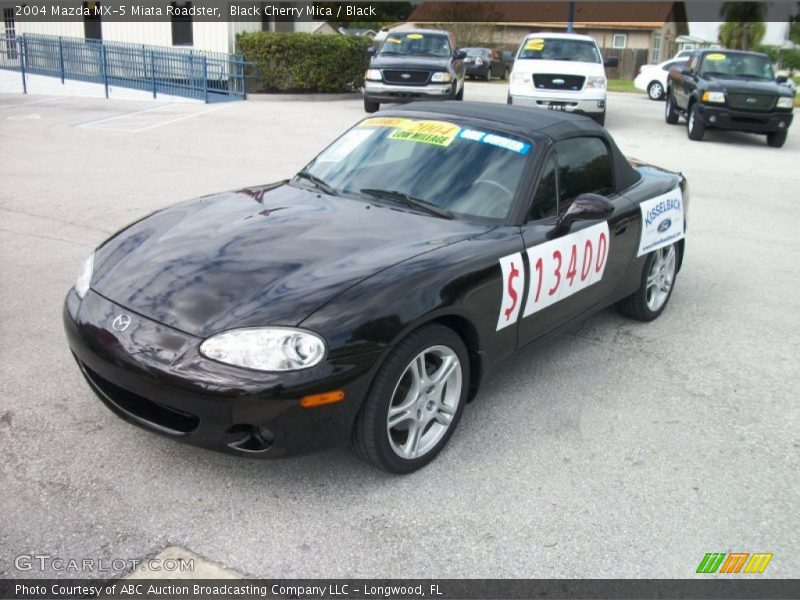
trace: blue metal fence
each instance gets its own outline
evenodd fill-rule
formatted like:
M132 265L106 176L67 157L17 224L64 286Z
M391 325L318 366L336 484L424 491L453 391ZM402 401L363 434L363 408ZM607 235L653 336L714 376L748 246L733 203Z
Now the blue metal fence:
M126 43L33 34L24 34L18 37L0 37L0 68L21 71L24 88L26 73L56 77L64 80L76 80L104 85L107 98L110 85L152 92L154 99L159 93L199 99L208 102L245 99L245 69L247 64L242 55L210 52Z

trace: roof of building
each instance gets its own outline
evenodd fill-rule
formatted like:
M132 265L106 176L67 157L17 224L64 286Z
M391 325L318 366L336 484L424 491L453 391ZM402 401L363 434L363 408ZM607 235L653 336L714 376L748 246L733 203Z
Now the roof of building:
M574 28L583 28L604 29L608 28L657 29L669 21L685 24L687 19L684 2L576 2L573 19ZM511 24L540 25L545 26L566 26L568 18L568 2L501 2L490 2L485 9L487 13L496 15L492 22ZM432 1L420 3L407 20L415 22L451 21L452 3ZM469 20L469 15L462 15L463 20Z

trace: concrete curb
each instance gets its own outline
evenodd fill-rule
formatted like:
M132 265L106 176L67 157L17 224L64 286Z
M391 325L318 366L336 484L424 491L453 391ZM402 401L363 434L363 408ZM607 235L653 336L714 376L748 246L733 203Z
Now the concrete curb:
M264 93L258 94L247 94L247 101L303 101L318 102L337 101L354 100L363 98L361 92L352 92L350 93L310 93L304 94L300 93L296 94L268 94Z

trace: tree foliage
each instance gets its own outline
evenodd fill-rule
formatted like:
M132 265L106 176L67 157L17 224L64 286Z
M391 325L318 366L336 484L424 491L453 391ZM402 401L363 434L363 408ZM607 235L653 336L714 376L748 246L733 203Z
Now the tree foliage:
M752 2L724 2L719 13L725 22L720 26L719 35L719 40L726 48L747 50L757 47L763 39L766 29L764 21L765 7L762 3Z

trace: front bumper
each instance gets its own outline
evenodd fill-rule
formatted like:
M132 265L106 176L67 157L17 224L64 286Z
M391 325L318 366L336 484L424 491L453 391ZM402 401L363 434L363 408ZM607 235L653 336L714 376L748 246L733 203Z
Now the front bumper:
M379 102L400 102L416 100L435 100L437 99L446 100L451 98L453 87L453 83L418 85L394 85L381 82L365 81L365 86L364 93L365 97L372 101Z
M586 114L599 114L606 111L606 97L605 90L598 90L589 94L585 93L579 95L559 92L550 92L538 91L534 94L527 93L523 94L512 89L510 96L513 105L532 107L544 109L550 109L551 105L562 107L565 112L576 112Z
M793 119L793 111L771 112L742 111L723 107L711 106L697 102L699 115L705 124L710 127L754 133L766 133L784 131L788 129Z
M381 353L375 352L328 360L310 369L287 373L266 373L229 366L204 358L198 351L200 339L135 314L90 290L81 302L72 289L66 299L63 316L69 346L87 382L104 404L120 417L140 427L196 446L236 455L268 458L304 453L332 446L349 444L353 422L377 366ZM300 408L299 400L305 395L343 389L346 397L341 402L313 408ZM123 332L114 331L110 324L121 312L131 316L131 325Z

